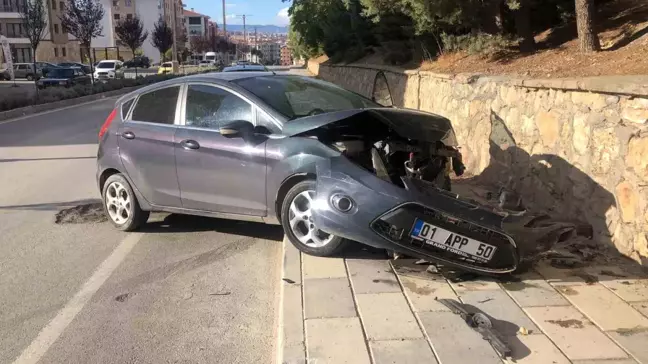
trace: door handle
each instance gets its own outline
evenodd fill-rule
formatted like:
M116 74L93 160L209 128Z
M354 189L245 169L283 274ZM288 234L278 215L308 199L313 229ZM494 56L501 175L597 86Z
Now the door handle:
M189 149L194 150L201 148L200 147L199 143L194 140L185 140L181 142L181 146L185 149Z
M134 133L130 131L126 131L121 134L122 137L126 139L133 139L135 138L135 134Z

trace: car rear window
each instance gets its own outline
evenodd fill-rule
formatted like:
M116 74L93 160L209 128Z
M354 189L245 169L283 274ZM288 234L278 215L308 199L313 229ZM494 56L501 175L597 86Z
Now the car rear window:
M172 67L172 63L164 63L160 66L166 68L170 68Z
M132 115L131 120L138 121L162 124L173 124L175 119L175 114L177 99L179 92L179 86L173 86L145 93L140 96L134 109Z

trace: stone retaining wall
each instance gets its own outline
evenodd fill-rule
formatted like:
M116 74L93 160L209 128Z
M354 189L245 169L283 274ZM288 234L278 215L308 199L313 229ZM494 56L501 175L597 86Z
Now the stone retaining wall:
M548 211L565 217L586 220L594 226L596 239L605 244L613 244L622 253L648 266L648 77L621 77L549 80L531 80L473 75L447 75L421 71L409 71L381 66L347 65L341 66L324 64L309 65L309 70L317 72L319 77L369 97L373 95L377 76L386 80L395 106L419 109L439 114L452 120L464 155L468 173L491 182L509 185L519 192L530 209Z

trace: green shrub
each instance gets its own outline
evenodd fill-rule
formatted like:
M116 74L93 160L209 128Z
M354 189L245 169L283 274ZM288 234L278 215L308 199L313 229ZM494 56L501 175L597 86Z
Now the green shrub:
M490 56L507 49L516 45L517 41L516 39L509 36L501 35L492 35L484 33L469 34L463 35L454 35L442 33L441 38L443 45L444 51L454 52L459 51L464 51L470 54L479 54L481 55Z

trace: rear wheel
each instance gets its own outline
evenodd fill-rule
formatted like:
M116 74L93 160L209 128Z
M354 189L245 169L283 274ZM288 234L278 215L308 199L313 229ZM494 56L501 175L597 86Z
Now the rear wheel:
M32 81L34 80L34 76L30 74L29 73L26 77L26 78L28 81Z
M115 227L124 231L131 231L137 229L147 221L150 213L141 209L131 187L125 177L121 174L114 174L106 180L102 193L104 209L106 214Z
M315 196L315 181L307 180L298 183L290 189L283 200L281 214L281 220L284 231L289 240L297 249L308 254L318 256L329 256L343 249L347 242L342 238L325 232L318 229L313 222L312 213L312 202Z

